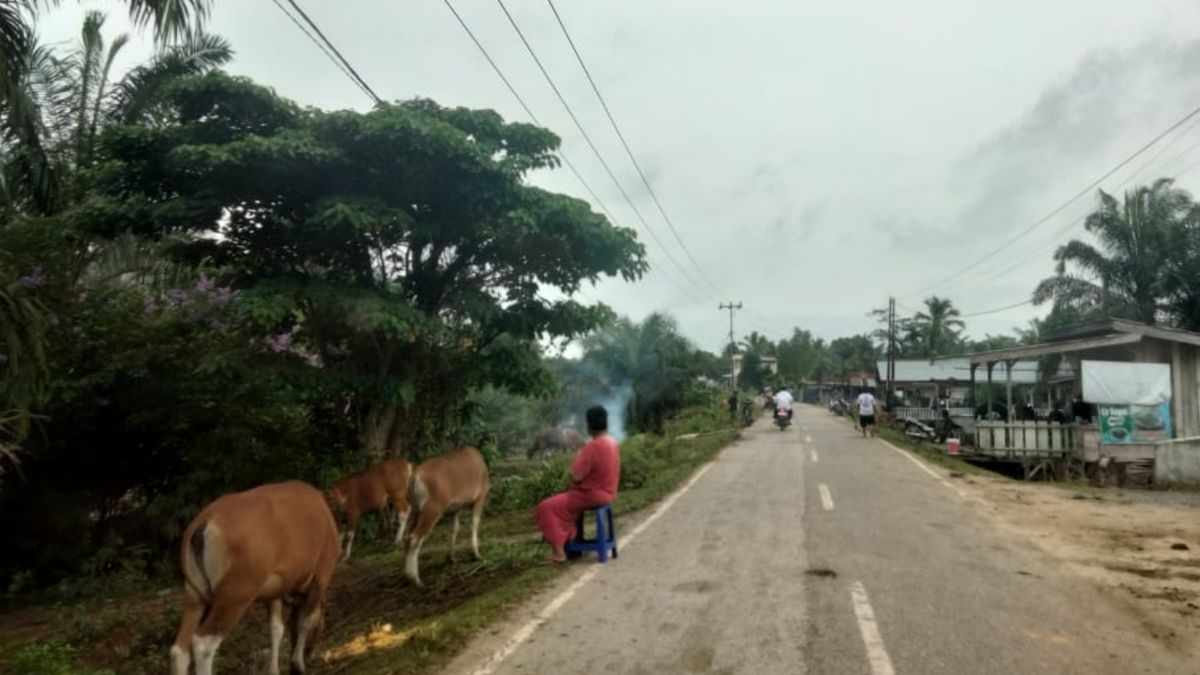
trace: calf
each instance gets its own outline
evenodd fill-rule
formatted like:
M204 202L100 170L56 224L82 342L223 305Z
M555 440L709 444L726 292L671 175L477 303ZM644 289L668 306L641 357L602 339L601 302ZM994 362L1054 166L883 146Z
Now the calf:
M325 597L340 551L337 527L320 491L305 483L293 481L266 485L218 498L199 513L185 531L181 548L181 567L185 581L182 620L171 652L174 675L186 675L194 657L196 675L212 675L215 654L222 640L251 605L260 600L269 604L271 647L269 673L278 675L278 657L284 631L283 606L285 598L293 602L287 627L293 643L291 672L304 673L305 660L322 628Z
M399 543L403 536L409 514L408 485L412 472L411 464L402 459L389 459L340 481L327 491L326 499L337 520L345 520L345 529L341 535L345 542L344 558L350 557L358 522L363 515L385 509L390 504L395 513L397 531L394 543Z
M418 586L422 585L419 575L419 557L421 545L443 514L454 514L454 520L449 554L453 561L461 511L469 507L472 511L471 532L472 551L476 559L481 559L478 546L478 528L489 488L488 470L481 453L473 447L463 447L433 458L415 468L409 488L410 526L406 541L406 560L405 573Z
M542 429L536 436L532 445L526 454L531 459L540 454L544 454L548 450L573 451L579 449L584 443L584 439L576 429L569 427L552 427Z

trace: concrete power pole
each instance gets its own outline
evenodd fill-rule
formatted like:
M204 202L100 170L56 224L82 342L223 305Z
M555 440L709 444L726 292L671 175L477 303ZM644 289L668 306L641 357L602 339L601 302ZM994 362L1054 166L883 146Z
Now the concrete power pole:
M896 344L896 304L894 298L889 298L888 317L887 374L886 372L887 384L885 396L885 405L890 406L894 390L895 370L896 352L895 348Z
M733 303L733 302L719 304L719 309L723 310L728 309L730 317L730 327L729 338L731 351L730 356L731 361L730 365L731 371L730 370L731 379L730 381L731 389L736 391L737 385L737 380L735 364L736 347L734 329L734 310L740 310L743 306L741 302Z

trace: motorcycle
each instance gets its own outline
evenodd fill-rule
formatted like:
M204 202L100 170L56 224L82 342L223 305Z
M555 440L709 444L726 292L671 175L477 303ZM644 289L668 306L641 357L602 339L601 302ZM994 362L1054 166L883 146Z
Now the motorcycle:
M779 427L780 431L784 431L790 424L790 410L779 408L775 410L774 420L775 424Z

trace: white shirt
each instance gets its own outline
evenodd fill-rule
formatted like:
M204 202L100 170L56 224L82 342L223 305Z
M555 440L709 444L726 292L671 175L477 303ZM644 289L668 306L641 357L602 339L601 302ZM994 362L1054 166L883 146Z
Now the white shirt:
M776 408L786 410L791 408L794 400L790 392L783 390L775 395L774 399Z
M866 416L874 415L876 403L876 399L868 392L862 392L857 399L857 403L859 415Z

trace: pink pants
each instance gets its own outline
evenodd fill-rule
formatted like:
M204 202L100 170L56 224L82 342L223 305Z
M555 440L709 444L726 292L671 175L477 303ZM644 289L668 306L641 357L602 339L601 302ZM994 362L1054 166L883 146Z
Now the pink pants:
M575 523L580 514L587 510L611 502L611 497L592 491L570 490L552 496L539 503L534 512L534 518L546 542L554 546L562 546L575 535Z

